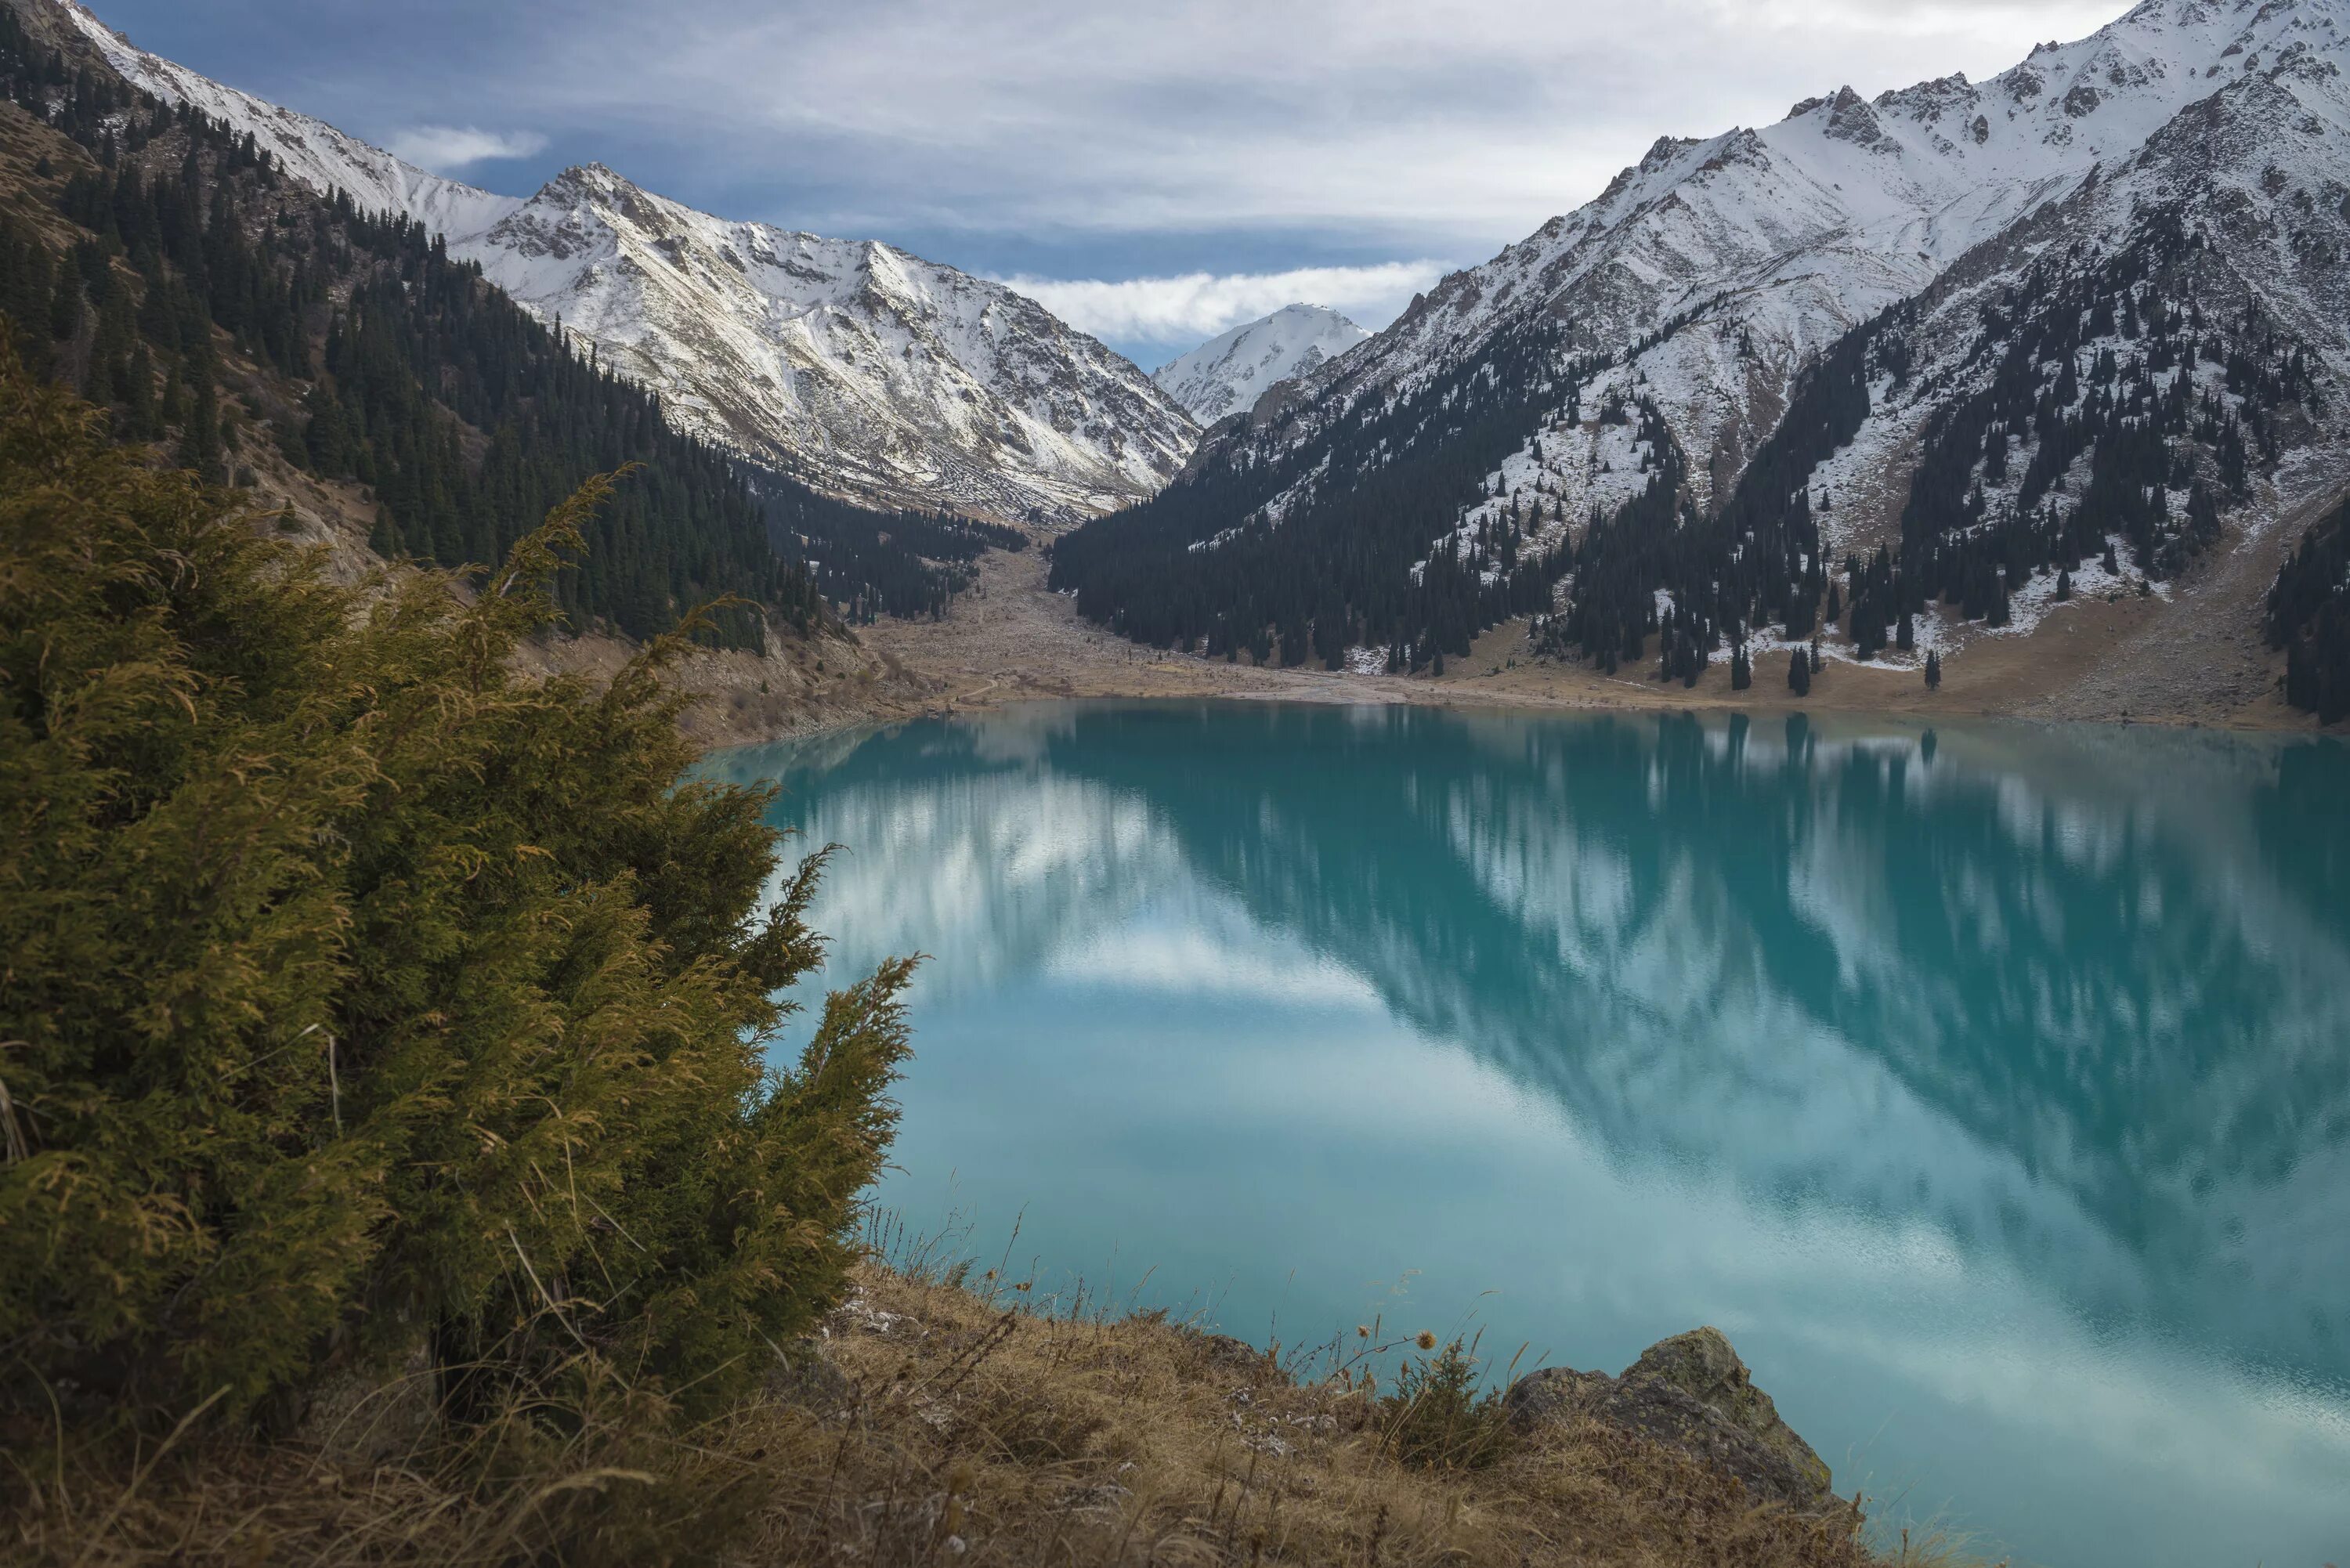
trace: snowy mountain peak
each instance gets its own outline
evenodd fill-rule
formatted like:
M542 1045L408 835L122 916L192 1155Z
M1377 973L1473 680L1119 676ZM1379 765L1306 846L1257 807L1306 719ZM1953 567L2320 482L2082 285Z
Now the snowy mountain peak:
M254 136L296 179L322 191L345 190L362 209L397 213L421 222L534 314L598 345L603 363L656 389L680 425L826 489L860 498L1053 524L1108 510L1153 493L1178 471L1197 440L1193 421L1137 367L1011 290L874 241L845 241L713 217L646 190L598 161L568 167L526 200L495 194L423 171L347 134L135 48L75 0L56 3L125 79L171 102L188 102Z
M1151 379L1204 426L1249 409L1271 386L1312 373L1371 335L1334 309L1301 302L1226 332L1154 372Z
M1718 297L1732 299L1752 352L1766 363L1790 367L1856 322L1918 292L1967 252L2116 169L2189 106L2230 85L2279 68L2334 66L2345 58L2350 12L2341 0L2149 0L2082 40L2037 46L2026 59L1982 83L1955 74L1864 99L1852 86L1799 102L1778 124L1696 140L1663 136L1587 205L1558 217L1485 264L1445 278L1415 307L1344 361L1304 378L1310 395L1340 398L1413 380L1531 318L1558 319L1578 346L1615 351ZM1746 403L1745 369L1717 367L1690 393L1689 414ZM1715 413L1684 437L1700 452L1716 444Z

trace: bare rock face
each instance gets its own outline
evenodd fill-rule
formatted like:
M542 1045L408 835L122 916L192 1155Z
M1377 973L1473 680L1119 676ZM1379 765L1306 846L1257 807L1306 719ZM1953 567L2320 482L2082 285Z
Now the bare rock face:
M1830 1469L1811 1447L1781 1419L1769 1395L1752 1384L1748 1369L1721 1332L1708 1326L1662 1341L1648 1349L1618 1377L1565 1368L1544 1368L1518 1380L1504 1396L1504 1413L1517 1430L1531 1435L1547 1426L1588 1419L1683 1451L1717 1470L1735 1476L1757 1499L1806 1512L1839 1506L1830 1489Z

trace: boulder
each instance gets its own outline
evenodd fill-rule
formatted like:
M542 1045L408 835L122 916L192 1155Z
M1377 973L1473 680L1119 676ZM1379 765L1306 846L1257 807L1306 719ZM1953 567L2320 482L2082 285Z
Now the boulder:
M1807 1478L1819 1494L1828 1492L1831 1482L1830 1467L1780 1417L1771 1396L1752 1382L1750 1371L1720 1330L1706 1326L1652 1345L1623 1376L1626 1381L1645 1378L1669 1383L1721 1412Z
M1829 1469L1812 1448L1780 1417L1769 1395L1752 1384L1748 1369L1721 1334L1709 1326L1655 1344L1619 1376L1565 1368L1544 1368L1516 1381L1503 1397L1504 1416L1523 1433L1532 1434L1549 1425L1585 1419L1623 1429L1686 1453L1718 1470L1734 1476L1757 1498L1806 1511L1835 1505Z

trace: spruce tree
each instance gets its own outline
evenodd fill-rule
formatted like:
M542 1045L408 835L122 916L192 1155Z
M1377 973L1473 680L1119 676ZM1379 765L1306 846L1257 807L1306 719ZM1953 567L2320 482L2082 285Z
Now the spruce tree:
M1938 691L1941 679L1941 668L1938 650L1929 650L1924 668L1924 681L1929 691Z

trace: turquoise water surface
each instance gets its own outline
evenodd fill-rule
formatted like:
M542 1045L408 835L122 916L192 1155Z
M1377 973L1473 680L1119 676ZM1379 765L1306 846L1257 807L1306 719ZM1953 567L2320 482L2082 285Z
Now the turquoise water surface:
M1955 1520L2025 1562L2065 1566L2350 1563L2350 746L2133 728L1893 724L1825 718L1557 717L1234 703L1041 706L718 755L714 776L783 785L774 821L844 848L816 909L837 985L890 952L929 953L915 989L916 1045L888 1203L922 1230L960 1223L991 1262L1019 1226L1014 1262L1124 1299L1202 1309L1230 1333L1295 1345L1384 1314L1390 1328L1482 1326L1487 1350L1615 1371L1664 1334L1708 1322L1726 1330L1789 1419L1885 1520Z

